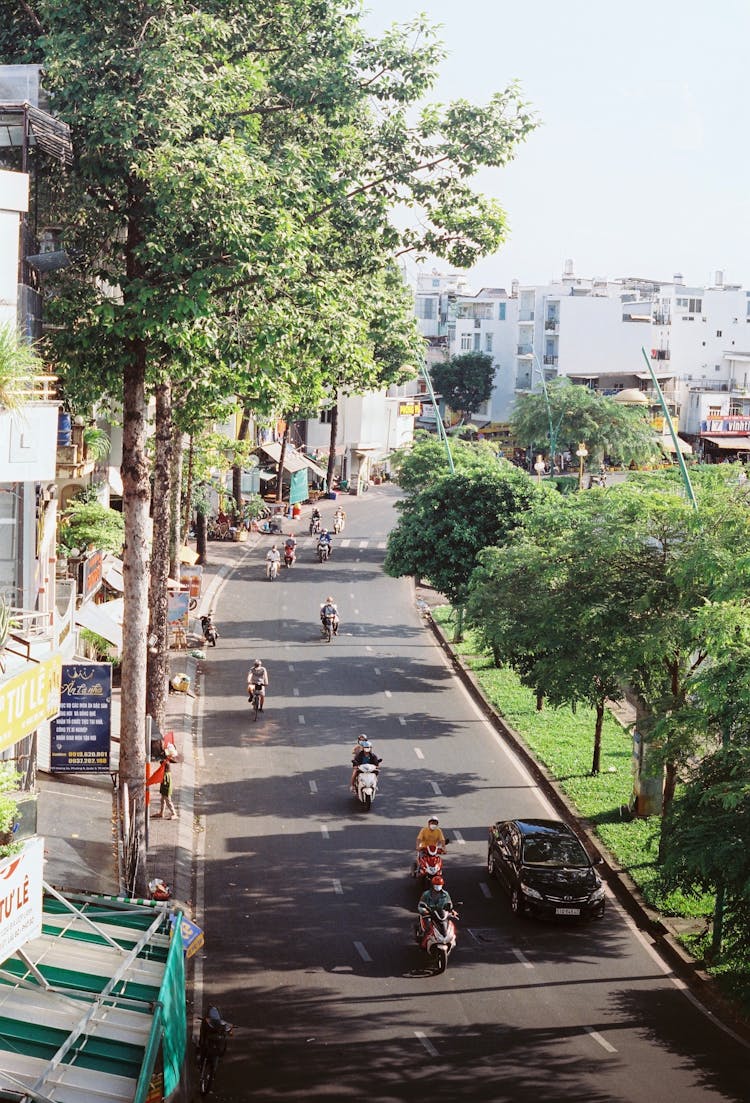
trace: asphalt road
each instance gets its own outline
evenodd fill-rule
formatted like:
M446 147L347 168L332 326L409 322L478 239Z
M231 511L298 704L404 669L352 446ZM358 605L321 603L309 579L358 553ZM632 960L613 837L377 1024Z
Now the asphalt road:
M216 1084L216 1101L368 1100L372 1103L399 1101L529 1101L584 1100L588 1103L687 1103L748 1099L750 1053L689 1000L611 899L603 921L549 925L512 917L506 898L485 873L487 825L501 817L550 814L541 794L476 710L419 618L410 582L386 578L381 569L387 533L394 520L394 488L373 488L363 499L344 499L349 521L328 564L318 565L310 538L302 537L297 564L272 583L262 577L266 540L225 583L215 612L222 636L207 660L202 719L203 762L197 811L206 817L204 992L237 1027ZM418 891L408 873L417 831L433 812L452 838L445 869L447 883L461 916L457 947L444 976L433 976L410 937ZM349 792L350 750L359 732L367 732L384 761L379 792L370 813L361 811ZM266 712L254 723L243 691L248 664L258 656L268 665L271 681ZM331 593L343 618L340 636L329 646L319 639L318 605ZM333 503L324 503L324 520L332 518Z

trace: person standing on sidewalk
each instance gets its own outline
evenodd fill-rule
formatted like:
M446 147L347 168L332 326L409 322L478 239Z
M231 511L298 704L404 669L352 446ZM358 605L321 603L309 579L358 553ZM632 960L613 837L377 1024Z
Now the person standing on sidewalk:
M178 814L175 808L172 800L173 788L173 782L169 760L165 758L164 763L164 773L159 788L161 803L160 811L156 813L156 817L164 817L165 806L170 813L170 818L178 818Z

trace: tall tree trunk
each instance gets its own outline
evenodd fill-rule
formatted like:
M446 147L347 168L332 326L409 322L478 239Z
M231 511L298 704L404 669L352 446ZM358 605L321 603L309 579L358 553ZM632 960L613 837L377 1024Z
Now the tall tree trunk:
M338 432L339 410L337 402L331 409L329 452L326 479L326 490L331 492L334 475L336 456L336 445Z
M536 711L543 711L544 701L544 695L542 691L537 691L536 696Z
M668 761L665 766L665 776L662 800L662 816L666 815L670 807L674 797L677 781L677 765L672 761Z
M170 537L169 554L170 558L169 573L172 578L179 581L180 573L180 563L179 554L182 542L182 493L183 449L183 436L181 431L173 422L172 433L172 441L170 487Z
M148 649L146 707L155 730L160 733L165 731L167 687L169 668L168 594L167 585L170 560L172 447L173 435L171 400L171 383L167 380L156 387L155 448L152 524L153 531L149 599L151 617L150 632L152 638Z
M207 518L202 505L197 507L196 514L196 552L198 556L198 564L204 565L208 562L207 551Z
M192 502L194 467L194 446L192 434L189 439L188 456L187 482L182 517L182 543L187 544L192 516Z
M600 698L596 704L596 715L594 739L594 745L591 772L591 776L599 776L601 765L601 750L602 732L605 709L605 705L604 700Z
M126 535L123 553L124 602L120 748L120 781L127 784L131 802L131 819L134 826L137 862L134 879L126 888L140 897L146 894L147 880L145 834L145 715L149 580L148 572L150 483L146 447L146 347L140 339L132 340L132 356L123 373L123 511Z
M236 523L241 514L242 498L242 466L239 464L234 464L232 470L232 492L235 504L235 513L234 518ZM237 436L238 441L244 441L248 439L250 420L250 412L246 405L243 409Z
M277 503L283 502L283 477L285 457L287 447L287 443L289 435L289 422L285 419L285 426L282 438L280 455L278 467L276 498Z

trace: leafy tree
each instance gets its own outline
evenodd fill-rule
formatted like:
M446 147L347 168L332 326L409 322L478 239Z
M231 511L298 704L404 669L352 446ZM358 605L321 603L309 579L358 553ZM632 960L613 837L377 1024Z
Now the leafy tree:
M77 547L83 549L92 545L97 548L117 554L121 553L125 537L124 521L120 513L96 501L90 502L78 500L73 498L62 513L58 534L60 545L69 548Z
M431 368L431 375L434 386L453 410L469 416L490 398L493 386L494 369L492 356L481 352L467 352L453 357L446 361L434 364Z
M389 536L384 567L387 573L395 576L410 575L427 580L461 610L466 601L470 577L480 551L487 546L504 543L533 498L537 490L527 477L509 464L501 464L494 470L480 470L441 476L425 489L398 503L401 516ZM461 633L461 615L456 632Z
M516 402L511 419L512 430L516 439L535 450L549 450L550 422L556 433L557 446L575 451L581 441L585 443L591 455L609 455L615 462L646 461L658 452L655 432L648 422L648 413L640 406L623 405L584 386L574 384L563 376L550 382L546 386L547 396L541 391L521 396Z
M450 472L445 443L433 434L423 431L416 431L414 442L407 447L395 451L390 458L390 463L402 490L409 496L429 487L436 479ZM453 438L448 443L455 470L466 474L485 470L494 471L498 469L498 460L492 447L488 442L472 443Z

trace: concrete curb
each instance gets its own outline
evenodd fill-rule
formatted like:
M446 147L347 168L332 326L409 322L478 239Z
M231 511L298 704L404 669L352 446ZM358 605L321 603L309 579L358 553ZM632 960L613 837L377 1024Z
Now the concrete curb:
M449 659L456 674L460 677L477 705L498 733L510 746L563 820L570 823L586 840L590 854L601 859L600 870L613 894L639 929L650 937L658 951L673 972L700 1002L708 1015L745 1045L750 1045L750 1021L743 1017L739 1009L720 992L715 982L684 949L667 919L647 905L636 885L594 833L590 823L581 818L574 806L544 765L539 762L517 732L511 728L485 697L475 677L454 650L430 613L423 610L423 616L439 645Z

